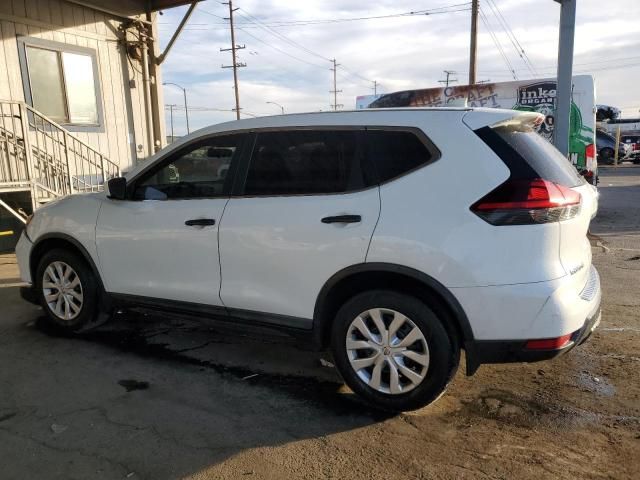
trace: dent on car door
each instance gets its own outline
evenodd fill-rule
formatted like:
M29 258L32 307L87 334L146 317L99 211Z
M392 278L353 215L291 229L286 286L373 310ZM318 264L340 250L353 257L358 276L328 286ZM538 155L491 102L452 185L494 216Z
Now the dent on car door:
M106 200L101 209L96 232L96 242L105 285L108 291L125 295L217 306L221 305L219 294L220 278L218 244L218 228L231 188L233 167L242 152L244 135L227 135L207 139L189 145L163 159L132 182L128 200Z
M363 262L380 210L379 193L366 162L361 140L363 132L356 130L294 130L258 133L251 157L245 173L246 179L240 195L232 197L227 206L220 228L220 242L222 278L221 297L226 307L268 314L264 320L302 328L310 328L316 298L324 283L335 273L345 267Z

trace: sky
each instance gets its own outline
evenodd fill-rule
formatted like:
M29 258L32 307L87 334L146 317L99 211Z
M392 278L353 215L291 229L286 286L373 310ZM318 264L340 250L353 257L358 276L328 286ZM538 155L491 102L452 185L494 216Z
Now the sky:
M378 93L439 86L446 70L454 70L458 85L468 83L469 57L470 4L465 0L340 0L307 0L298 2L271 0L235 0L236 44L247 47L238 51L238 61L247 65L238 69L241 111L244 117L279 114L281 105L286 113L331 110L333 77L330 59L338 62L337 75L338 103L349 109L355 108L355 96L373 94L374 80L378 83ZM640 0L577 0L576 35L574 49L574 74L587 73L595 77L597 102L621 108L624 117L640 117ZM503 81L526 79L555 76L560 6L554 0L480 0L481 10L478 38L478 80ZM220 50L231 46L228 6L213 0L206 0L199 3L163 65L163 81L176 83L187 89L190 129L235 119L232 70L221 65L231 65L231 53ZM165 104L174 104L174 134L186 134L182 90L167 84L164 88ZM180 7L164 11L159 20L160 41L163 48L188 8ZM166 109L167 135L171 135L168 109ZM428 15L416 13L399 16L394 15L427 10Z

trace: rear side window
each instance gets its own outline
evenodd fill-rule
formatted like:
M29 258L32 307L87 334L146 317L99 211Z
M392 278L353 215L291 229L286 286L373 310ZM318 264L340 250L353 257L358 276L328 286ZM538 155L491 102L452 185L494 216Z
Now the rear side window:
M395 130L367 130L366 138L368 157L372 159L378 174L379 180L382 183L404 174L424 165L434 159L434 155L414 132Z
M337 131L333 130L293 130L258 133L249 166L244 191L244 195L278 195L325 194L346 192L362 189L375 183L371 170L364 165L364 153L358 140L363 132L354 130Z
M534 131L530 126L520 124L504 125L493 128L486 127L476 132L500 157L510 169L512 174L520 178L532 178L536 177L569 187L579 186L585 182L567 158L550 143Z

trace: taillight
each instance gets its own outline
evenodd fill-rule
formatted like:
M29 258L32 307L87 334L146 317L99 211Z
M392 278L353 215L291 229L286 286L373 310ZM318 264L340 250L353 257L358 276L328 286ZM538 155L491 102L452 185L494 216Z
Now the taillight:
M570 188L539 178L533 179L509 179L471 206L471 210L481 218L493 225L522 225L548 223L574 218L580 212L581 195Z
M585 156L588 158L592 158L592 159L596 157L596 153L595 146L594 144L590 144L585 147Z
M593 173L593 171L597 169L596 148L594 144L588 144L585 148L585 166L588 173Z

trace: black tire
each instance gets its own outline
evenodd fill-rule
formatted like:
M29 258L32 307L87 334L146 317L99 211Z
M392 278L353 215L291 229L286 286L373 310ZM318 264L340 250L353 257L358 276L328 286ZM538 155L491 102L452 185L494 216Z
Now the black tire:
M73 252L63 249L53 249L42 256L38 265L34 282L37 297L47 316L48 324L56 330L65 333L79 333L94 328L108 319L107 315L99 311L98 304L99 284L91 269L83 258ZM82 302L79 312L74 313L74 318L66 320L59 317L46 302L43 287L43 283L46 269L54 262L63 262L73 269L80 281L82 297Z
M427 305L415 297L387 290L375 290L359 294L347 301L339 310L332 327L331 338L331 347L336 366L349 387L375 408L397 412L417 409L429 404L440 397L455 374L458 366L460 353L458 343L455 338L450 338L442 322ZM410 391L394 394L381 392L371 387L359 377L349 360L346 344L347 335L352 321L364 312L375 308L394 310L409 318L420 330L427 342L429 357L429 361L424 379Z
M604 164L609 165L614 163L614 159L615 153L611 148L605 147L600 150L599 155L599 159L598 157L599 162Z

